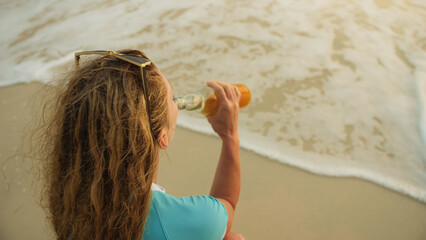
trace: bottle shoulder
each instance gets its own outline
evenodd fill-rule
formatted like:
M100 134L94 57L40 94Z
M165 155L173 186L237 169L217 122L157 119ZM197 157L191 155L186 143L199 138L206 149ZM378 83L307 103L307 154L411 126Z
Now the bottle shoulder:
M212 95L214 94L214 90L206 85L204 85L195 92L196 93L200 94L206 99Z

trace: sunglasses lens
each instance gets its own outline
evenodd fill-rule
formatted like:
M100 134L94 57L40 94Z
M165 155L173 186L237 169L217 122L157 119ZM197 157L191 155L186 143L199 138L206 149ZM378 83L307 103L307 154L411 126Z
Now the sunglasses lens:
M140 64L145 64L143 63L151 62L149 60L144 58L135 56L127 55L121 55L121 57L123 57L132 61L136 62Z

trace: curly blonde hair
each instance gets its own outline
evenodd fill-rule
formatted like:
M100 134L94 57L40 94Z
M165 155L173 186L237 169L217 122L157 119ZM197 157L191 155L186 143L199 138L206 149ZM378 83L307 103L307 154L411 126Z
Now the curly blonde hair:
M151 133L142 84L141 72L139 67L113 57L107 56L88 60L82 60L83 64L65 79L66 85L58 93L51 117L45 121L43 150L43 159L45 159L45 186L44 195L47 199L49 218L58 239L141 239L151 203L151 187L158 163L158 146ZM155 65L145 67L149 97L151 123L154 136L158 136L160 130L168 125L167 98L167 88ZM121 50L120 53L148 58L144 53L134 50Z

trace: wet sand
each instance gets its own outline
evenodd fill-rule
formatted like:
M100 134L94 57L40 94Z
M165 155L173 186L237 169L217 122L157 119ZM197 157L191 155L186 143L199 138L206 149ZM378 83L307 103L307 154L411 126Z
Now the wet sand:
M234 223L233 231L242 233L248 239L363 239L426 239L426 204L369 182L353 178L335 178L316 175L268 159L248 151L241 150L242 168L242 189ZM21 143L32 121L33 112L39 112L40 105L33 98L42 85L37 83L19 84L0 88L0 124L1 128L0 153L1 172L0 183L0 239L49 239L50 231L45 223L45 214L38 204L38 191L36 187L37 167L33 165L31 158L10 157L28 146ZM158 183L164 187L168 193L177 196L207 194L210 188L220 150L220 142L218 138L197 133L185 129L177 128L174 139L166 154L162 153Z

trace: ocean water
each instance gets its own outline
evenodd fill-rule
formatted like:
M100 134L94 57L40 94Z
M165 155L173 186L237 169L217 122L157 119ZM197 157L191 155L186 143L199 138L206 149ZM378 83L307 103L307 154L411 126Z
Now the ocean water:
M176 95L181 95L196 89L206 81L212 79L234 83L245 83L252 91L252 103L240 112L240 134L242 146L272 159L316 173L334 176L353 176L363 178L408 195L426 203L426 120L425 116L426 84L426 2L422 0L324 0L250 1L242 0L170 1L139 1L29 0L5 1L0 2L0 55L0 86L31 81L50 81L72 64L73 53L80 50L137 48L144 51L156 64L172 84ZM197 113L179 112L178 125L209 134L213 133L206 120Z

